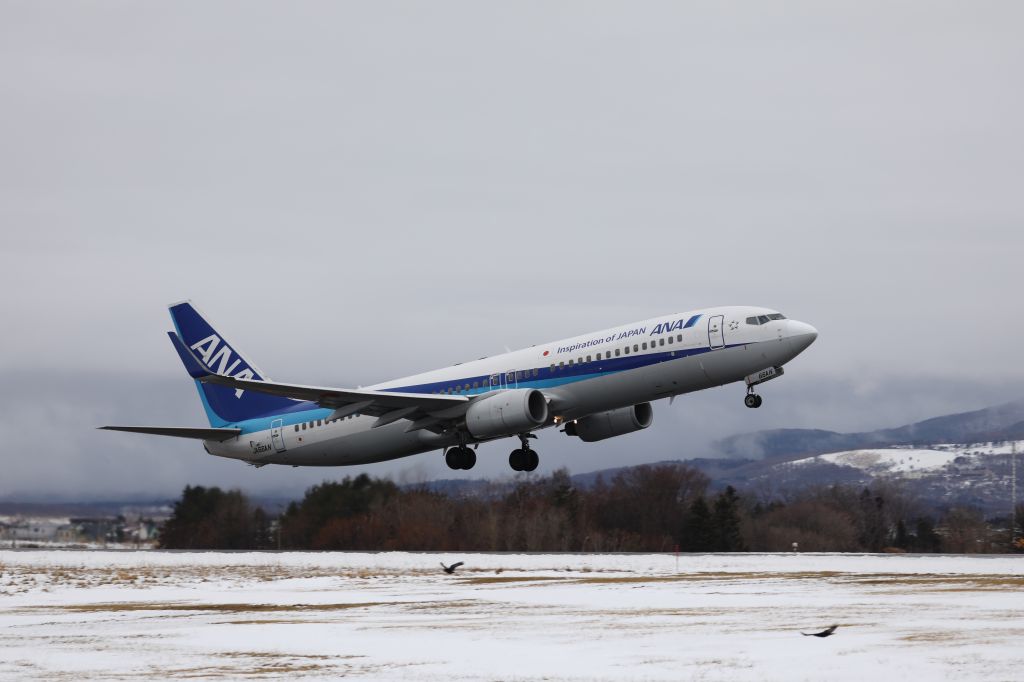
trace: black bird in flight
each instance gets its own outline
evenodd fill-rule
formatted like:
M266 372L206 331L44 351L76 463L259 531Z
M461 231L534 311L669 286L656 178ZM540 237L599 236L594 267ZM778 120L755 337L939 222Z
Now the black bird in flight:
M446 566L442 561L441 565L443 568L445 573L449 574L453 574L458 567L462 566L464 562L459 561L455 563L450 566Z
M831 636L834 633L838 626L837 625L833 625L828 628L820 632L812 633L806 633L800 632L804 636L809 636L820 637L822 638Z

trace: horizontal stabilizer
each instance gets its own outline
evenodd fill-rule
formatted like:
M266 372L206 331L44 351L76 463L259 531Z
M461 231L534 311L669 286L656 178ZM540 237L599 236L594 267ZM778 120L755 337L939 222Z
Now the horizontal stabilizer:
M235 428L206 428L172 427L121 426L103 426L98 429L157 435L170 436L174 437L207 440L221 442L234 438L241 433L241 429Z

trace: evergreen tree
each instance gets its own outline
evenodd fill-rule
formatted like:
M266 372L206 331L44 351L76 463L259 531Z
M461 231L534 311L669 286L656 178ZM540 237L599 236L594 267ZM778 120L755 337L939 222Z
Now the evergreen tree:
M897 522L896 533L894 541L895 546L902 549L907 549L909 545L909 536L903 519L901 519Z
M725 490L721 492L715 500L711 526L713 531L713 551L741 551L745 550L740 530L739 497L732 486L727 486Z
M258 544L254 532L253 511L247 497L238 490L224 491L217 487L186 486L180 499L175 503L172 515L159 532L159 547L171 549L252 549Z
M678 544L683 551L699 552L712 551L714 540L711 512L703 495L699 495L691 504L687 511L682 527L681 536Z
M916 552L938 552L941 546L941 537L935 532L932 520L925 518L919 518L916 523L915 531L915 535L909 547Z
M874 496L868 488L864 488L858 498L859 520L859 540L864 549L871 552L878 552L884 547L888 534L883 509L885 500L880 496Z
M282 540L288 547L301 548L329 548L316 546L315 538L331 523L337 529L339 521L365 519L372 509L380 507L391 498L400 494L398 487L392 482L381 479L372 479L365 473L354 478L346 477L340 482L325 482L308 489L301 503L289 505L281 520ZM330 549L345 549L335 544L330 545ZM335 531L334 538L340 537Z

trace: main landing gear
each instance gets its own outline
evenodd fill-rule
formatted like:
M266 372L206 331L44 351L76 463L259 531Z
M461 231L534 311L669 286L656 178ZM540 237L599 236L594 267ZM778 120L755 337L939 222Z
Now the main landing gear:
M762 404L762 397L754 393L753 386L749 386L747 395L745 396L744 401L745 406L749 408L759 408Z
M454 470L467 470L472 469L476 462L477 457L475 452L466 445L449 448L445 454L445 461L448 467Z
M526 433L518 435L522 444L522 448L513 450L509 457L509 463L511 468L516 471L521 471L532 472L539 466L539 456L529 445L529 438L536 438L535 434Z

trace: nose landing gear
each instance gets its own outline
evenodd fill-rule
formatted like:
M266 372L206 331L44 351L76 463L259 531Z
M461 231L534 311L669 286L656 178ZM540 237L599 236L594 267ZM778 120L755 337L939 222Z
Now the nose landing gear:
M783 375L784 371L780 365L778 367L769 367L747 376L744 380L747 386L747 394L744 399L745 406L749 408L757 408L761 406L762 402L762 398L753 392L755 386Z

